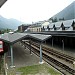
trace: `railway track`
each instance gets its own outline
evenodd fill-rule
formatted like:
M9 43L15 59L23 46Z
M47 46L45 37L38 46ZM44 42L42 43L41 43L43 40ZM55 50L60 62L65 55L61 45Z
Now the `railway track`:
M71 74L71 75L75 75L75 70L66 65L59 61L49 56L49 55L47 54L48 52L46 50L49 50L49 49L47 49L45 47L42 47L43 50L46 51L42 53L43 56L43 58L45 61L57 69L58 69L59 71L62 72L64 75L70 75ZM35 54L37 54L39 57L40 51L39 51L39 45L38 44L34 44L32 43L31 48L32 48L32 50ZM29 43L27 42L25 44L27 46L27 48L29 48L30 49L30 46ZM70 62L68 59L64 59ZM53 56L54 54L52 54ZM48 53L51 54L51 53ZM47 53L46 52L47 52ZM60 58L61 58L61 57Z
M42 45L42 47L43 51L44 51L50 54L62 59L72 64L73 64L73 63L75 60L75 58L66 54L59 52L55 50L49 48L44 45ZM38 43L32 42L31 41L32 45L33 45L39 48L40 46Z

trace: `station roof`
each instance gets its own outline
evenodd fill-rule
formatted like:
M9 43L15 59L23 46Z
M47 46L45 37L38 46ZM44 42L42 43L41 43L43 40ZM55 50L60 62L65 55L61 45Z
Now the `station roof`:
M29 37L33 37L32 38L40 41L44 41L51 37L51 35L47 35L41 34L29 34Z
M37 40L42 42L43 41L44 41L51 37L51 35L38 34L34 34L24 33L15 33L11 34L9 33L5 33L5 34L1 36L0 40L4 40L3 41L11 44L16 43L16 42L26 38L29 38Z
M74 20L75 23L75 19L70 19L72 20L63 21L64 26L67 27L71 27L71 26Z
M72 31L74 30L70 27L72 27L72 23L75 22L75 19L70 19L72 20L67 20L55 22L50 23L47 25L44 25L44 28L48 28L46 27L49 26L50 30L48 31L54 31L56 30L52 29L54 25L55 25L55 26L57 29L57 31L64 31L61 29L62 27L61 28L62 22L65 28L65 32L67 30L68 31Z
M9 33L5 33L5 34L1 36L1 40L2 40L9 43L14 43L18 41L19 40L23 39L25 35L26 37L26 34L15 33L13 34Z
M64 31L51 31L41 32L37 32L37 34L41 34L54 36L65 36L68 37L66 36L70 37L68 36L75 37L75 31L66 31L62 30ZM36 34L36 32L32 32L32 34Z
M0 7L2 7L2 5L8 0L0 0Z

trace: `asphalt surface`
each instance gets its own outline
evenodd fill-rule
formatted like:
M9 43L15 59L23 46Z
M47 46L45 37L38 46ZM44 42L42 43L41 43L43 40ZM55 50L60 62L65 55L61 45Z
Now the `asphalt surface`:
M31 53L33 54L31 55L29 50L24 48L25 47L20 44L18 43L20 42L17 43L13 45L13 49L14 61L14 66L16 67L20 67L34 65L39 64L39 56L38 58L35 54ZM8 52L6 58L7 56L6 60L9 66L11 65L10 58L10 51Z

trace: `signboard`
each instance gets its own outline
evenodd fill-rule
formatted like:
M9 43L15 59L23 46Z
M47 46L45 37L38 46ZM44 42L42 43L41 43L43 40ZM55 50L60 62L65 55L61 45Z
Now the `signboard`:
M3 43L4 42L0 41L0 52L3 52Z

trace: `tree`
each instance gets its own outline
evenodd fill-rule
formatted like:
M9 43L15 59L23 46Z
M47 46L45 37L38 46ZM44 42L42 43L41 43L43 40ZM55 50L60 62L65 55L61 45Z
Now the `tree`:
M53 17L52 17L48 20L51 20L53 23Z
M57 20L58 22L57 17L55 17L52 22L57 22Z
M59 22L61 20L65 20L64 17L63 18L59 18Z

